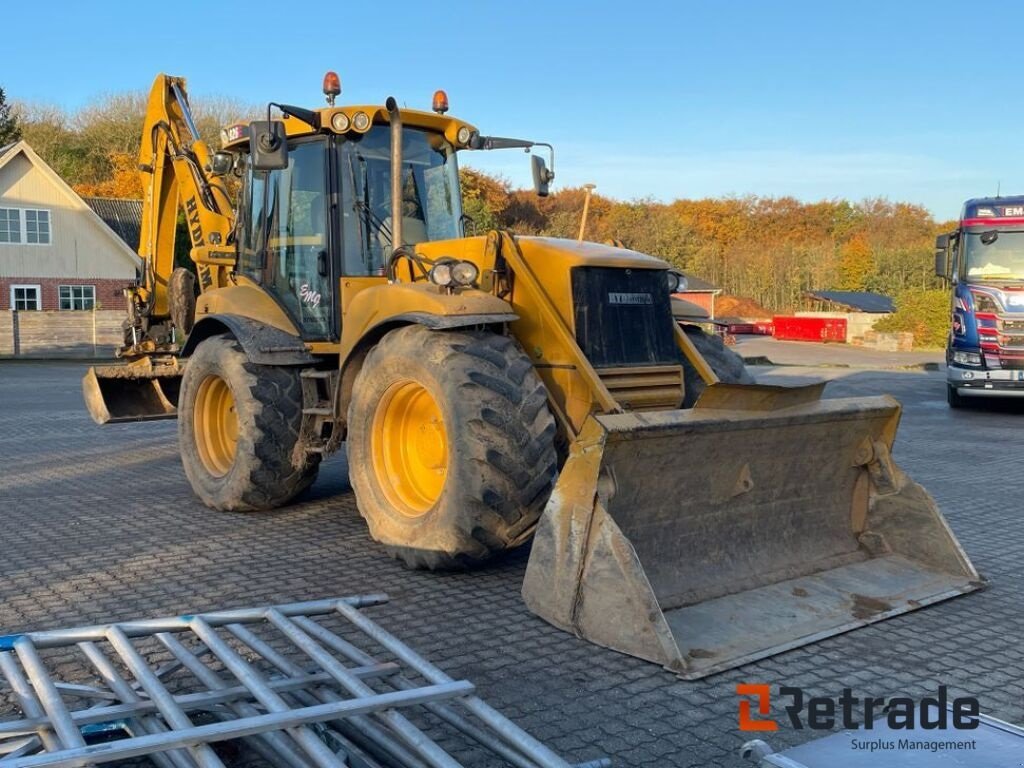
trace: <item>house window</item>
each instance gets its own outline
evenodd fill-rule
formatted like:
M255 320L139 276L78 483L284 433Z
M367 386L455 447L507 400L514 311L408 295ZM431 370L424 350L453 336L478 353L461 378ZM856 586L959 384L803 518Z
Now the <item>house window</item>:
M90 285L78 285L74 286L59 286L59 310L90 310L94 308L95 302L95 287Z
M51 226L50 211L43 209L32 209L0 208L0 243L49 245L51 241Z
M32 244L50 244L50 212L47 210L33 209L24 210L26 242Z
M11 285L11 308L15 310L23 311L27 310L32 311L37 311L41 310L41 287L37 285Z
M21 243L20 214L19 209L0 208L0 243Z

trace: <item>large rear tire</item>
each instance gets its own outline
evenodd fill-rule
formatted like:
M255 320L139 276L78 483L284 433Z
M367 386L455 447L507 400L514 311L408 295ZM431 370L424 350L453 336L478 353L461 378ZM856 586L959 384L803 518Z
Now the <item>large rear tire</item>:
M435 569L467 567L529 540L556 478L555 423L547 405L545 390L531 363L512 338L484 331L432 331L419 325L392 330L370 352L355 381L348 414L349 473L359 508L372 537L411 567Z
M684 331L705 360L723 383L753 384L755 380L747 369L742 357L728 348L720 337L706 333L697 326L683 325ZM684 360L684 381L686 393L683 408L691 408L707 385L690 363Z
M231 336L213 336L201 342L187 364L182 380L178 405L178 436L183 467L195 493L210 508L227 511L247 511L271 509L285 504L312 484L317 475L320 456L307 456L303 465L297 468L292 464L292 455L298 439L302 415L302 389L298 368L252 364L239 344Z

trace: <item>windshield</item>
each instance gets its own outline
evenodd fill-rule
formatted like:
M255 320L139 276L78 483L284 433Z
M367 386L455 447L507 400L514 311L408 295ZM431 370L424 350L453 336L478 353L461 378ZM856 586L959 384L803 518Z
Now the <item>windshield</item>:
M357 276L382 275L392 250L391 233L391 183L390 130L389 126L375 126L364 134L350 134L340 146L340 166L342 193L342 228L344 243L343 274ZM461 204L455 151L441 135L406 126L403 131L402 234L406 244L462 237Z
M969 281L1017 281L1024 280L1024 231L1000 231L992 230L981 233L966 233L964 244L966 276Z

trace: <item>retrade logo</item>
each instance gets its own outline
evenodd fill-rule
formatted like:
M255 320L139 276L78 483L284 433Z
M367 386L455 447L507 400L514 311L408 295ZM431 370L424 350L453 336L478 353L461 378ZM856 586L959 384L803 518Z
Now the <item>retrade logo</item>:
M885 723L891 730L940 729L951 727L960 730L973 730L979 726L980 705L976 697L968 696L950 699L946 685L940 685L936 695L913 699L909 697L891 697L855 696L851 688L845 688L838 697L809 696L799 687L779 686L777 691L779 703L793 729L831 730L838 724L845 730L865 729L870 730L878 723ZM747 732L778 731L779 723L770 717L772 709L772 686L765 684L737 684L739 730Z

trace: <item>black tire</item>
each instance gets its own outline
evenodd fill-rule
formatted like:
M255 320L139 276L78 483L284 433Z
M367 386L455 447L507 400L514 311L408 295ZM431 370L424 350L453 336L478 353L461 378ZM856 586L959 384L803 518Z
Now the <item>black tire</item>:
M718 377L724 383L754 384L755 380L747 369L742 357L728 348L719 336L708 334L698 327L691 325L684 325L683 330ZM684 408L691 408L707 385L691 364L685 358L683 363L685 391Z
M250 362L238 342L229 336L221 335L202 341L188 361L182 379L178 407L178 436L183 467L195 493L210 508L226 511L250 511L271 509L285 504L312 484L318 472L320 456L307 456L301 468L293 467L292 454L298 440L302 414L302 389L298 368L258 365ZM233 399L238 431L233 461L226 472L219 476L208 469L197 444L195 425L196 396L201 384L210 377L218 377L226 383Z
M964 399L958 392L954 386L947 384L947 403L951 409L960 409L965 406Z
M349 474L359 509L374 539L386 545L392 555L414 568L445 569L470 567L501 551L518 546L530 538L556 479L555 422L547 406L546 392L529 359L512 338L483 331L432 331L418 325L392 330L370 352L355 381L348 413ZM439 495L427 511L404 512L378 478L374 465L374 424L388 394L410 381L426 390L437 405L443 421L447 443L446 473Z

